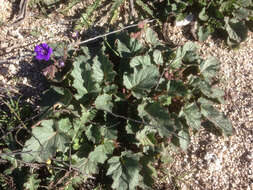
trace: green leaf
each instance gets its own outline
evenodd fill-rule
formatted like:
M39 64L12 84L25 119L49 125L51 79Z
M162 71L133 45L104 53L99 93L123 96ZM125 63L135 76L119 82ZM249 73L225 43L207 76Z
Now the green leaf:
M224 115L224 114L218 111L212 106L211 102L203 98L199 98L198 102L201 103L201 113L210 121L217 127L221 129L225 135L230 136L228 135L232 135L233 131L233 130L232 126L230 122Z
M253 4L252 0L238 0L237 2L240 6L244 7L248 7L253 5Z
M153 54L154 62L158 65L162 65L163 63L163 58L162 54L160 50L154 50Z
M118 130L108 127L101 127L100 129L102 136L105 136L103 137L108 139L115 140L118 138L118 137L117 133L118 135Z
M145 33L146 41L149 43L153 46L161 45L160 44L160 43L156 33L150 28L147 28Z
M150 92L152 87L154 87L156 84L158 80L159 76L159 72L156 66L150 65L151 66L147 66L139 70L135 69L134 68L134 73L130 75L124 75L123 78L123 83L126 87L128 89L132 91L133 96L134 96L137 98L141 98L146 95L146 92Z
M43 93L42 98L40 104L43 110L51 107L56 104L59 104L67 106L71 101L72 99L72 95L70 91L65 88L53 86L51 88L47 90Z
M163 137L168 137L171 135L171 131L175 130L174 129L174 123L171 119L170 115L169 115L168 111L167 111L157 103L149 103L151 104L147 104L144 109L148 114L151 120L155 121L154 122L150 124L157 126L157 130L158 130L160 136Z
M162 95L158 97L160 103L164 106L168 106L172 103L171 98L172 100L171 96L166 95Z
M64 48L66 48L66 44L63 42L55 42L57 43L52 43L48 45L53 49L53 51L52 56L56 58L59 58L64 56Z
M92 75L95 80L99 83L101 83L103 81L114 82L114 78L116 74L114 70L113 72L113 66L110 62L108 58L104 55L98 55L100 56L96 56L93 60L93 64L92 67L93 71L93 75Z
M143 47L142 45L137 39L131 38L128 36L123 36L119 39L121 40L117 40L117 50L119 53L121 57L127 57L132 56L140 51Z
M184 81L178 80L171 80L170 83L169 90L169 94L172 95L177 96L175 95L186 96L187 92L187 90L183 82Z
M172 158L171 151L171 146L167 145L166 147L163 142L162 144L161 142L161 150L160 154L161 162L165 164L169 164L169 163L173 162L174 158L173 156Z
M151 16L154 17L154 13L153 12L148 6L148 5L141 0L137 0L134 2L138 5Z
M89 176L87 175L97 174L99 172L98 168L98 164L97 162L93 162L93 161L89 159L84 157L85 158L80 158L76 155L73 155L72 158L72 160L75 160L75 162L76 163L72 164L72 166L80 171L85 174L87 174L82 176L88 178Z
M187 124L191 127L196 130L199 130L201 127L201 123L202 117L199 109L196 103L194 102L189 104L188 104L183 107L182 110L183 114L185 117Z
M71 73L71 75L73 78L74 79L72 87L73 86L77 91L77 95L76 93L75 97L78 101L80 99L86 94L94 92L98 92L99 88L98 84L96 82L92 77L92 71L91 67L88 62L87 64L88 59L83 56L79 56L74 63L73 62L74 67Z
M82 177L80 176L73 176L75 177L70 177L72 178L68 179L68 184L65 184L64 190L75 190L75 187L79 187L85 180L83 175Z
M88 126L88 127L85 132L86 136L87 136L88 140L92 141L94 144L97 144L102 140L100 131L99 127L92 125Z
M152 157L148 155L143 155L140 160L140 162L142 165L142 171L143 183L145 184L140 184L140 187L143 189L147 190L151 190L154 188L152 188L154 181L154 179L157 179L158 177L157 171L154 166L153 164L155 160L154 157Z
M198 77L193 77L192 74L190 78L189 76L189 85L191 85L202 92L203 94L209 98L216 99L221 103L224 103L224 91L219 89L220 88L213 87L205 81Z
M225 95L224 91L218 88L214 87L211 88L212 92L212 93L209 97L216 99L221 103L224 104L225 102L224 97Z
M112 187L113 189L122 190L135 190L141 178L140 173L141 168L139 162L139 156L136 154L131 153L133 152L124 151L125 152L122 152L120 158L119 156L115 156L109 159L108 162L109 167L107 171L106 175L111 176L112 176L113 182Z
M24 183L24 185L25 189L30 190L37 190L39 187L39 185L41 181L41 179L38 179L38 174L34 174L30 175L26 183Z
M198 57L196 53L197 47L193 42L187 42L183 47L179 47L176 52L176 57L170 66L175 69L177 69L181 67L183 59L186 62L191 62L197 59Z
M94 151L89 154L89 159L94 162L97 163L104 164L104 162L108 159L108 155L112 154L113 152L114 146L113 141L108 141L104 144L102 144L98 146L94 149Z
M103 95L98 96L95 101L95 105L97 109L99 109L107 111L112 112L113 103L112 102L112 96L111 96L107 94L103 94Z
M149 146L153 148L154 148L155 144L157 143L155 137L156 130L149 126L145 126L142 130L137 132L136 137L136 138L140 143L143 146Z
M207 27L201 26L200 26L198 30L198 38L200 42L202 42L206 40L210 34L211 33Z
M154 103L150 103L145 106L145 108L144 108L147 113L155 119L158 120L163 121L162 123L166 124L166 122L170 120L169 114L168 111L167 111L156 102Z
M103 146L103 149L105 153L110 155L113 154L114 148L115 148L114 141L109 139L105 138Z
M183 46L182 51L182 56L186 56L184 55L188 52L196 52L197 51L197 47L195 43L191 42L188 42Z
M118 86L114 84L110 85L106 85L103 89L103 93L108 94L117 94L118 90Z
M230 39L238 43L242 42L243 41L247 38L247 28L244 22L243 21L239 21L235 19L230 19L226 17L224 20L225 20L225 27L228 33Z
M141 102L143 103L139 104L137 108L138 112L138 116L142 118L145 118L143 117L147 116L147 112L144 110L146 109L144 109L147 104L146 102Z
M72 127L72 125L69 119L70 118L63 118L64 119L60 119L58 122L58 126L59 130L65 133L68 133Z
M200 73L203 75L205 80L210 84L212 83L212 79L216 76L217 76L217 71L219 70L219 66L220 64L218 60L214 57L209 57L206 61L202 62L199 67L200 69Z
M249 10L241 7L240 9L239 9L235 12L233 14L237 19L242 20L247 19L248 15L249 17L250 11Z
M204 6L199 14L199 19L203 21L207 21L209 18L207 14L206 13L206 9Z
M140 65L143 67L147 66L148 65L152 65L151 62L150 56L149 55L145 55L143 56L135 56L135 57L131 59L130 64L131 67L133 68Z
M195 43L191 42L187 42L183 47L182 49L182 53L181 51L183 58L183 62L188 64L194 62L199 59L199 56L197 54L197 45Z
M73 146L76 146L76 149L78 149L79 145L79 141L81 138L82 132L86 130L88 128L82 127L87 123L89 122L96 116L97 110L93 109L87 109L83 107L82 108L81 113L79 117L74 119L73 121L73 125L74 131L72 135L72 141L77 141L78 143L77 143Z
M32 132L33 136L28 140L27 140L23 149L23 152L29 152L25 154L22 154L22 159L27 162L37 161L40 162L44 162L53 157L57 150L64 152L66 152L65 151L70 140L66 135L58 131L54 131L54 121L52 120L45 120L40 123L41 127L37 126L33 128Z
M179 142L180 148L181 148L185 151L186 151L188 147L190 142L190 138L189 133L183 130L182 130L177 134L179 135L178 139L179 137Z

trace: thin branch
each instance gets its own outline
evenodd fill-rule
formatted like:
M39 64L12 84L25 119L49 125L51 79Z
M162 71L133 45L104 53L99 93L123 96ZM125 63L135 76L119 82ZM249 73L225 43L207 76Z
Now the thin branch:
M75 167L71 167L71 169L80 173L83 174L83 175L93 179L95 179L95 177L88 175L82 171ZM63 161L53 158L50 159L56 162L60 163L66 167L68 168L71 166L67 163L66 163Z
M84 41L82 41L76 44L78 45L82 45L91 41L97 40L97 39L101 38L117 33L127 29L132 28L138 26L138 24L134 24L127 26L117 30L104 34L88 39ZM155 21L155 19L150 20L144 22L149 23L150 23Z
M145 125L150 126L155 128L159 128L157 126L150 124L144 121L141 121L137 120L127 117L120 115L104 110L105 111L110 114L116 117L121 118L125 120L128 120L136 123ZM181 138L188 141L189 140L179 135L174 132L170 131L170 133L179 138Z
M88 39L87 40L75 43L73 44L78 45L82 45L84 44L98 39L101 38L117 33L127 29L132 28L138 26L138 24L134 24L127 26L117 30L101 35ZM13 57L2 60L0 60L0 64L7 62L12 59L14 59L18 58L18 55ZM27 55L20 56L19 57L20 58L29 57L27 56L31 56L34 54L25 54ZM155 21L155 19L153 19L145 21L145 23L150 23ZM17 47L12 47L12 50L18 48L24 47L25 46L21 46ZM50 37L45 40L53 39L52 38L52 37ZM31 43L30 45L37 43L35 42L36 43Z
M17 155L25 154L29 154L38 152L42 152L40 151L35 151L30 150L26 151L15 151L8 153L0 153L0 156L7 156L11 157Z

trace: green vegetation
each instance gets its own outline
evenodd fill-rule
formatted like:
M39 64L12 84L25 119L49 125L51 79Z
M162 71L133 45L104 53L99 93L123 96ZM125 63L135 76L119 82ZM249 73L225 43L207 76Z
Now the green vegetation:
M170 156L167 150L171 147L178 147L186 152L190 142L190 137L203 128L216 134L232 135L233 129L228 119L213 106L224 103L223 96L223 91L217 88L217 73L220 65L218 58L210 57L205 60L197 54L198 47L192 42L188 42L181 47L172 49L160 39L154 29L145 22L140 22L136 28L132 28L124 32L109 35L101 40L93 41L87 45L69 44L65 42L49 44L53 51L50 65L42 71L51 83L51 87L44 92L40 104L40 114L36 118L36 122L26 122L31 115L31 107L23 105L11 98L4 102L0 117L1 139L1 167L0 181L2 189L62 189L66 190L79 189L92 180L92 189L115 189L119 190L152 189L153 183L157 176L157 168L154 167L155 163L162 165L168 163ZM156 3L150 1L138 0L133 4L140 18L155 18L160 25L171 14L177 19L181 19L190 14L194 15L197 21L197 31L199 40L203 41L211 34L221 30L226 34L227 43L232 46L244 41L247 33L247 22L252 21L252 2L247 0L241 1L206 1L202 0L182 1L163 1ZM96 0L81 13L74 26L75 29L88 28L93 25L92 14L106 2L100 0ZM116 0L111 2L111 7L109 12L108 23L113 24L118 18L120 7L124 6L125 0ZM57 6L51 1L32 1L30 5L35 8L38 4L48 10ZM60 12L64 13L81 1L67 1L65 9Z

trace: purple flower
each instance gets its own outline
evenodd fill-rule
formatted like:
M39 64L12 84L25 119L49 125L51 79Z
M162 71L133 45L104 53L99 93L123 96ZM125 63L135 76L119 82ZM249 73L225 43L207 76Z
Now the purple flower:
M36 54L36 59L39 60L43 60L47 61L49 60L52 53L52 48L50 47L45 43L41 43L41 44L36 46L34 50Z
M73 32L72 33L72 38L76 39L77 37L78 39L79 33L78 31L77 31Z

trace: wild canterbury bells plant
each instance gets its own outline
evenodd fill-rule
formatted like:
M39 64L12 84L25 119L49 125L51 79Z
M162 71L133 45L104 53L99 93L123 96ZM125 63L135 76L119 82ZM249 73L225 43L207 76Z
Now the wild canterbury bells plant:
M22 159L26 162L45 162L52 160L59 160L51 163L53 168L71 166L66 168L68 172L69 180L67 189L72 189L78 184L95 174L100 175L100 179L106 179L102 182L107 187L119 190L133 190L137 188L152 189L152 177L157 176L156 170L153 166L153 162L165 163L169 161L168 148L172 145L176 145L186 152L190 141L190 135L203 128L219 134L232 135L232 126L225 116L213 107L213 104L222 103L224 93L213 85L216 81L216 73L219 67L219 63L216 58L211 57L206 60L202 59L196 52L197 48L195 44L190 42L173 52L166 44L162 44L153 30L146 26L132 35L124 33L108 38L106 43L81 46L79 50L73 51L69 47L62 45L51 45L55 56L60 59L67 53L64 60L66 66L58 71L63 78L55 80L60 83L56 86L52 85L44 94L42 98L41 107L43 114L40 121L32 129L32 137L27 140L23 149ZM52 51L49 46L44 44L37 47L38 58L48 60ZM49 79L54 81L57 76L55 70L59 63L55 62L47 71L50 75ZM64 176L61 170L55 170L50 179L56 181L58 176ZM77 170L80 175L76 175ZM109 178L113 180L105 180Z

